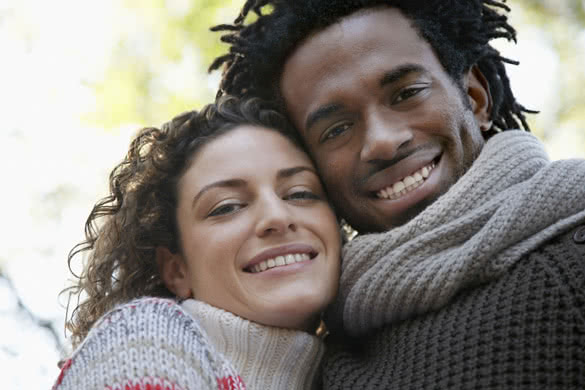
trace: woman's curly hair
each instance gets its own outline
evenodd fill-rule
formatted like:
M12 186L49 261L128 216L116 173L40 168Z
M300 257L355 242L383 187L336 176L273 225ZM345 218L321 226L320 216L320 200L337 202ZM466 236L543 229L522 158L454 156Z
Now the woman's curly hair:
M220 40L229 44L229 52L215 59L209 71L223 67L223 75L218 96L225 93L237 96L255 96L278 102L282 111L285 107L279 89L279 80L286 60L303 41L312 34L334 24L344 17L362 9L385 6L397 8L412 21L419 34L431 45L446 71L459 86L461 77L476 64L487 79L493 101L492 117L493 123L488 136L498 131L521 128L529 130L524 113L532 113L516 101L504 65L518 63L504 57L489 43L494 39L501 38L516 41L516 31L508 22L506 12L511 11L504 0L247 0L233 24L224 24L213 27L211 31L225 31ZM257 17L248 24L248 17L253 12Z
M74 285L62 291L77 296L79 302L65 325L71 332L71 340L74 347L83 340L97 319L116 305L141 296L173 297L173 295L165 286L159 275L155 252L157 247L165 247L175 253L181 250L175 214L177 207L177 185L184 172L188 169L195 154L202 146L240 125L251 125L273 129L283 134L295 144L300 145L290 124L268 104L257 99L239 101L232 97L224 97L215 104L208 105L203 110L186 112L174 118L160 129L152 127L141 129L131 143L126 158L112 170L109 179L110 194L96 203L85 224L85 240L74 247L69 254L68 263L71 271L72 261L88 254L80 276L72 272L76 279Z

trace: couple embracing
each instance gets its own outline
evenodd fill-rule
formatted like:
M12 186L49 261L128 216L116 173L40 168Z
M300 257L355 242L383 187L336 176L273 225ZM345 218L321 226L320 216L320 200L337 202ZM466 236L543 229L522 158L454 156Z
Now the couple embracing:
M506 60L489 43L493 38L515 39L515 30L507 22L505 1L490 0L364 1L320 0L248 0L234 23L216 26L231 49L210 66L224 69L217 101L202 110L182 114L160 128L145 128L136 136L125 159L111 172L111 195L96 204L86 225L87 239L71 255L86 251L89 258L75 290L85 297L69 322L75 350L64 364L55 389L485 389L577 389L585 387L585 160L549 161L540 142L530 134L524 115L531 112L515 100L505 69ZM358 234L348 239L349 226ZM253 23L245 17L256 12Z

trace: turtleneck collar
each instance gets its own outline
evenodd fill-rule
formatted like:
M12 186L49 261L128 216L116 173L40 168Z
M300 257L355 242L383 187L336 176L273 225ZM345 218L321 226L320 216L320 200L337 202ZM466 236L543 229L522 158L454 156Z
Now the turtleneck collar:
M247 389L297 389L302 390L314 388L316 384L319 367L324 351L324 345L322 340L315 336L302 331L266 326L246 320L231 313L197 300L189 299L180 304L188 313L193 316L205 331L214 347L230 361L243 379Z

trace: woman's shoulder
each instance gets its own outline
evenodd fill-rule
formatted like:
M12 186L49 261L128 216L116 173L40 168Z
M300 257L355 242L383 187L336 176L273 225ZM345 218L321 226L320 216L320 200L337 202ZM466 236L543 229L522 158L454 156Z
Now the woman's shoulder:
M175 323L193 326L194 328L198 328L196 320L185 312L177 301L169 298L151 297L141 297L115 307L101 317L92 328L87 338L101 329L105 329L111 327L115 328L119 325L127 325L127 330L153 335L150 331L163 327L171 326ZM136 325L141 323L141 327Z
M155 297L143 297L118 306L102 316L65 364L54 388L59 389L128 388L137 389L156 388L189 389L193 388L216 389L221 381L232 380L237 386L239 377L229 362L215 351L209 340L195 319L185 312L175 300Z

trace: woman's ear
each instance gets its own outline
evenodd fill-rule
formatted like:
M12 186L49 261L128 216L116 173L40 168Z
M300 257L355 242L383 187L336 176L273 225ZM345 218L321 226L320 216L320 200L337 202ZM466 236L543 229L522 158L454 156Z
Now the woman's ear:
M161 278L167 289L180 298L186 299L193 297L187 270L186 263L180 253L172 253L167 247L156 247L156 260Z
M470 103L472 111L476 119L476 121L481 131L487 131L491 129L493 122L491 118L492 112L492 98L489 86L487 80L477 65L474 65L469 71L466 77L465 87Z

